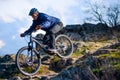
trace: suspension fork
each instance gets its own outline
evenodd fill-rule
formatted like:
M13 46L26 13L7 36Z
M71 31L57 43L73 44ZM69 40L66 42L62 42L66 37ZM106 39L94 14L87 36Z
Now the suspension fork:
M32 36L30 34L30 42L28 44L28 53L27 57L29 57L30 54L30 60L33 61L33 53L32 48L33 50L33 45Z

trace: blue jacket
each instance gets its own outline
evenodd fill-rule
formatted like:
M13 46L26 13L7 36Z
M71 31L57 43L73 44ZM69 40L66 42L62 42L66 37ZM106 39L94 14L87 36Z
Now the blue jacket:
M47 31L53 27L55 25L60 22L61 22L60 19L50 16L44 13L39 13L37 20L33 20L32 26L30 26L30 28L24 32L24 36L25 35L31 34L34 30L35 32L35 27L38 25L40 25L42 30Z

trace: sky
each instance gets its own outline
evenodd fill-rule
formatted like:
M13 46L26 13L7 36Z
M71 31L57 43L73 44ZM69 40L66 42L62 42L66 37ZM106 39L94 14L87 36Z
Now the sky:
M61 20L64 24L64 26L68 24L80 24L84 23L84 20L86 16L88 16L89 15L84 12L87 10L89 10L89 6L88 4L90 3L95 4L93 3L109 5L112 4L119 2L120 0L0 0L0 55L11 54L16 54L19 48L26 45L27 43L26 38L28 41L28 37L24 38L19 37L19 34L22 33L29 28L29 27L32 23L32 19L28 14L31 8L35 7L36 8L41 12L60 18ZM36 33L44 33L44 32L40 30Z

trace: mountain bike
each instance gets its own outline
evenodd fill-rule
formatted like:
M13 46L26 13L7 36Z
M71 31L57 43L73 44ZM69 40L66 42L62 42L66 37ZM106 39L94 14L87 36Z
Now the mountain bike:
M18 50L17 54L16 55L16 64L19 71L23 74L29 76L35 75L40 69L41 63L42 65L41 60L41 55L43 54L43 50L45 53L50 53L46 47L48 47L48 45L44 45L43 42L45 40L35 37L33 37L31 33L29 36L29 41L27 46L25 46ZM55 38L55 44L56 50L59 52L56 54L54 54L61 58L68 58L72 55L73 51L73 46L72 42L68 36L61 34L59 35ZM47 41L49 44L49 39ZM50 56L52 56L51 54Z

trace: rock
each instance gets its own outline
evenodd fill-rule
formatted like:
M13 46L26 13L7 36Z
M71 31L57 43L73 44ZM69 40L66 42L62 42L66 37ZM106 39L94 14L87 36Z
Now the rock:
M89 66L88 66L84 63L81 64L83 65L77 65L77 64L72 67L68 68L60 73L60 74L55 77L50 78L50 80L99 80L97 78L92 72Z
M5 56L1 58L0 67L0 78L9 78L13 76L14 76L15 73L18 73L18 70L16 66L15 62L13 58L13 55L5 55Z
M80 32L82 28L82 25L78 24L76 25L66 25L65 29L68 31L73 32Z
M0 55L0 64L2 61L2 57Z
M66 62L66 66L69 66L73 64L73 59L72 58L68 58Z
M73 43L74 48L73 52L76 52L80 50L78 49L82 47L85 46L85 42L81 41L79 42L77 42Z
M48 55L45 55L45 57L44 55L42 59L41 57L41 61L46 61L52 57Z
M6 55L2 58L1 62L5 62L3 63L9 62L13 62L13 60L11 56L10 55Z
M117 43L107 46L104 47L99 49L95 52L92 54L97 55L104 54L108 54L112 52L115 52L119 51L120 43Z
M68 66L72 65L73 63L73 59L71 58L67 58L69 59L65 59L53 60L55 59L51 60L50 65L50 69L51 69L57 72L61 71L67 67Z
M120 25L115 26L117 27L113 27L113 29L119 32L120 30Z
M111 31L112 30L114 29L112 29L105 24L99 23L97 24L85 23L81 25L80 24L72 25L66 25L66 27L65 27L61 30L62 31L58 33L61 34L69 35L68 36L72 39L70 40L80 41L78 40L87 41L99 41L112 39L117 37L117 36L116 33L112 34ZM115 34L116 36L114 36Z
M42 80L50 80L47 76L43 76L39 79Z
M16 76L10 79L7 80L22 80L20 77Z
M108 48L115 49L120 47L120 43L115 43L117 44L114 44L108 47Z
M101 49L97 50L94 54L94 55L107 54L111 52L111 50L109 49Z

